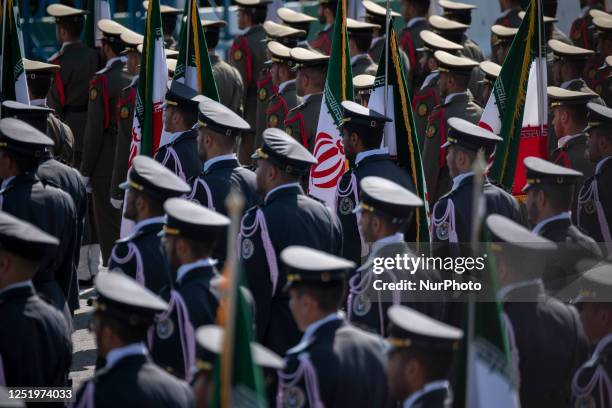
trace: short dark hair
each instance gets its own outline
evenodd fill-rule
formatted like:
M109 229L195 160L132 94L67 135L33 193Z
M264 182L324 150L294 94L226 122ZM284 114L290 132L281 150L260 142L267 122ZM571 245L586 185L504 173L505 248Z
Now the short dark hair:
M134 326L126 324L107 314L102 312L97 312L97 316L99 317L101 325L109 326L114 333L126 344L134 343L143 341L147 336L149 325L140 325Z
M420 15L421 14L426 14L428 11L430 7L430 0L410 1L410 2Z
M111 42L103 38L102 41L105 44L110 47L114 54L119 55L120 55L123 50L125 49L125 45L126 44L121 41Z
M216 48L219 42L220 36L220 30L218 29L206 29L204 33L205 38L207 45L208 49L212 49Z
M349 134L353 132L357 134L363 145L367 150L377 149L380 148L384 134L384 131L382 130L375 134L371 129L364 128L357 126L351 125L347 125L347 129L349 132Z
M51 84L53 78L49 75L38 75L33 79L28 78L27 80L28 88L32 95L36 99L41 99L46 97L49 91Z
M181 239L185 240L188 244L194 257L202 258L206 258L210 256L215 248L218 241L196 241L189 238L183 237L185 236L180 236Z
M181 116L183 120L186 125L191 127L192 126L198 121L198 113L197 111L189 110L185 110L178 108L176 108L176 110Z
M337 9L337 1L329 1L331 2L321 4L322 7L327 9L330 10L334 17L335 17Z
M19 171L23 173L36 171L40 163L40 159L32 156L26 155L21 154L10 150L4 150L5 154L14 161Z
M569 112L573 119L577 124L581 124L586 123L588 108L587 110L586 105L564 105L560 107L564 109Z
M59 27L67 31L70 37L79 37L83 30L84 24L84 19L80 19L79 21L70 21L63 19L59 19L56 24Z
M454 79L457 84L462 88L467 90L471 76L472 75L467 75L463 73L453 72L448 72L448 75L451 75Z
M575 188L574 184L564 185L541 184L531 187L536 191L542 191L546 197L553 209L557 211L568 211L571 207L573 199Z
M293 287L299 295L307 294L315 299L321 311L330 313L338 310L344 301L346 289L346 280L336 280L334 281L325 283L321 282L311 282L303 281L293 284Z
M170 14L168 15L162 16L162 26L163 34L166 36L171 36L174 32L176 28L177 22L177 16L174 14Z
M425 383L449 378L453 355L452 351L426 350L418 347L404 348L399 348L394 351L399 354L403 364L407 363L410 360L416 359L421 363L424 368Z
M139 197L147 201L147 202L151 208L151 212L157 214L164 214L163 201L160 197L150 193L146 190L141 191L133 190L131 191L136 194L136 197Z
M369 34L368 34L349 35L349 40L353 40L354 41L357 48L360 52L366 52L369 50L372 40L372 35L371 33Z
M316 80L317 85L322 88L324 88L327 75L327 66L309 66L307 67L303 67L299 69L309 77Z
M247 14L251 17L252 24L255 25L262 24L266 21L267 13L267 8L265 7L248 7L250 8L245 8L244 7L243 12Z

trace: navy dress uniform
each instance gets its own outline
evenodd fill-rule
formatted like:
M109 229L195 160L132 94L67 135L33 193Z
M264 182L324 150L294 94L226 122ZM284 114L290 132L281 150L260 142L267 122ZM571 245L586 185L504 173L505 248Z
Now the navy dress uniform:
M150 329L149 344L152 356L155 362L171 374L189 381L193 374L191 370L195 363L195 328L215 322L218 303L218 299L210 283L219 277L214 260L209 258L182 265L173 274L175 281L160 292L161 296L171 304L168 310L156 316L155 325ZM172 198L165 201L166 222L160 234L183 237L197 242L224 245L219 240L231 222L227 217L185 199Z
M140 220L134 225L130 234L116 242L109 261L109 268L118 268L154 293L159 293L162 288L171 284L170 274L166 257L161 246L159 234L164 224L164 216L158 216ZM132 190L146 195L148 199L162 205L166 199L180 196L190 191L189 185L169 170L156 161L148 157L139 155L134 158L127 180L120 185L121 190Z
M440 279L435 272L423 269L412 275L404 270L386 267L381 273L376 272L375 259L402 257L414 258L416 256L404 240L404 234L400 232L374 241L369 256L350 278L346 307L348 319L351 323L385 337L388 326L387 311L391 305L408 304L419 311L442 318L441 303L425 302L426 298L417 291L405 297L398 291L378 293L372 289L372 280L380 280L384 282L397 282L404 279L411 280L417 279L434 281ZM423 201L412 192L396 183L380 177L370 176L362 179L360 183L361 196L359 204L354 211L361 214L369 212L387 219L400 230L413 216L415 208L423 207Z
M378 68L378 61L374 61L367 52L373 35L373 31L375 28L379 30L382 28L379 25L355 20L347 17L347 22L346 24L349 41L354 41L356 47L358 48L361 42L365 42L368 44L363 51L359 50L360 53L351 56L351 61L352 75L355 76L363 74L376 75Z
M425 383L421 389L413 391L410 395L400 397L405 398L402 404L402 408L449 408L453 406L453 394L447 376L433 376L428 372L429 358L434 355L439 364L443 364L449 372L453 360L454 354L459 348L459 343L463 337L463 330L439 321L421 313L409 307L401 306L392 306L387 313L390 322L389 333L387 340L389 347L387 354L388 358L388 367L397 366L391 362L400 356L403 351L419 352L421 356L420 362L425 366L424 379ZM390 384L399 380L400 376L394 379L396 373L391 370L388 374ZM404 364L408 364L412 358L408 358ZM400 366L400 370L405 369L405 366ZM440 366L435 372L440 372ZM395 386L391 386L392 391Z
M154 158L168 168L185 181L198 175L202 165L197 153L197 140L198 132L194 122L194 127L177 135L172 137L166 144L160 146L154 157ZM168 90L165 97L165 103L178 109L187 112L197 112L200 100L197 92L188 86L175 81L168 82Z
M336 193L334 209L342 224L343 240L342 256L360 265L363 257L367 256L369 249L363 238L358 225L358 215L353 212L359 201L360 192L359 183L366 176L378 176L392 181L409 190L413 190L413 184L407 172L392 162L386 149L374 149L358 153L354 163L351 163L349 171L345 172L339 181ZM342 102L343 113L342 126L350 132L355 132L361 137L381 137L386 123L391 121L391 119L377 112L350 101Z
M277 406L298 407L383 407L387 402L387 391L384 367L384 342L380 337L363 331L353 326L346 321L341 313L331 313L325 317L310 324L298 344L287 351L285 370L278 372L279 380L279 392L277 396ZM348 274L356 266L353 262L310 248L299 246L291 246L282 251L281 258L286 267L288 280L285 290L306 286L313 292L333 286L344 285Z
M441 197L434 206L432 212L432 242L442 242L451 245L471 242L472 227L474 183L474 173L470 171L456 176L453 180L453 185L451 191ZM489 131L460 118L453 117L448 120L449 127L445 144L441 147L452 150L456 146L474 152L484 151L486 157L502 139ZM499 187L492 184L485 178L482 186L485 203L486 214L500 214L518 222L520 218L519 206L516 200L508 193ZM447 246L439 246L445 250Z
M0 288L0 323L5 330L0 339L0 375L4 380L4 385L10 387L67 387L72 355L71 330L60 312L39 297L30 280L25 279ZM59 240L29 223L18 219L0 210L0 245L4 251L18 258L35 262L41 262L51 249L58 247Z
M507 266L508 274L514 277L499 289L497 296L503 304L503 309L508 318L507 330L512 334L518 355L518 367L520 379L520 399L522 408L569 406L571 376L586 357L587 351L586 339L579 315L575 308L545 294L539 270L547 258L556 256L557 246L549 240L535 234L505 217L495 214L487 216L486 225L495 244L490 246L490 250L495 259L503 259Z
M304 245L334 254L340 254L342 249L342 228L339 220L324 204L304 194L299 182L280 185L267 193L262 204L249 209L242 219L239 240L240 258L243 263L248 286L254 297L257 312L256 317L257 339L265 346L282 355L299 340L299 331L289 310L287 294L281 290L287 280L285 272L279 268L278 258L281 251L291 245ZM264 133L264 141L262 146L256 150L253 159L266 160L284 173L296 177L304 176L316 159L299 143L279 129L267 129Z
M71 322L66 300L74 290L76 269L74 262L78 244L76 240L77 223L75 206L69 194L54 186L42 183L36 173L37 162L35 167L3 181L0 191L0 209L32 224L61 240L59 246L42 261L39 269L34 278L34 284L37 290L49 298L56 307L65 314L67 320ZM0 119L0 148L6 156L13 154L38 162L45 155L46 149L54 143L44 134L26 123L14 118Z
M535 225L532 231L554 242L562 243L563 249L556 259L544 270L542 277L546 289L553 292L564 287L577 277L578 270L577 265L580 260L587 258L602 258L601 250L593 239L585 234L573 225L570 212L566 211L542 220ZM583 174L578 171L563 167L542 159L534 157L526 157L523 162L526 170L526 184L522 191L529 194L529 190L543 186L553 190L557 187L563 189L567 186L576 186Z
M76 215L76 234L75 239L76 245L80 246L83 234L85 212L87 208L87 197L86 188L80 173L75 169L55 159L54 154L55 144L52 148L47 148L41 157L39 165L36 172L42 183L57 187L70 195L74 204ZM2 105L3 109L3 115L14 117L20 119L33 126L42 132L46 131L48 114L47 109L5 100ZM67 297L69 308L73 311L79 308L77 276L75 272L71 278L70 291ZM74 252L74 268L79 264L80 252L77 248Z
M221 214L228 215L226 200L231 191L235 191L240 193L245 201L244 206L245 210L259 204L261 200L256 190L256 177L253 171L241 165L235 154L228 154L209 158L205 161L201 174L189 180L191 192L185 197ZM228 108L217 102L207 99L199 103L199 120L200 132L224 135L237 140L242 132L250 129L249 124L243 119ZM213 258L220 262L220 268L225 261L227 248L223 243L227 241L227 237L224 235L218 239L222 244L218 245L213 252Z
M96 277L95 284L98 296L94 302L95 312L92 324L94 330L106 318L123 328L142 332L142 340L111 349L106 356L106 365L97 370L93 378L83 383L77 392L75 406L82 407L138 406L190 408L195 406L192 392L188 384L177 379L152 362L144 344L146 328L154 322L155 315L167 311L169 304L118 270L100 274Z
M358 101L362 106L367 107L373 90L375 80L375 76L366 74L361 74L363 75L358 75L353 78L354 97L355 101Z

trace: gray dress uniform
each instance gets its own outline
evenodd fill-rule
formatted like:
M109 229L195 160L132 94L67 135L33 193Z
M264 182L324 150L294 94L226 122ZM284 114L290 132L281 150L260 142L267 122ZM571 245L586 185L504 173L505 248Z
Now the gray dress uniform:
M320 111L323 95L322 93L305 95L302 103L289 110L287 117L284 122L284 131L295 139L311 152L314 150L314 147Z
M212 65L213 74L221 103L226 106L239 115L243 115L243 105L245 89L243 79L239 72L236 68L224 61L215 53L209 53L209 57Z
M302 103L303 99L297 95L296 83L295 80L289 80L279 85L278 92L274 93L269 100L266 111L267 125L268 128L285 128L285 120L289 117L289 112ZM314 114L317 107L313 105L312 114ZM316 120L318 123L318 116Z
M406 26L399 31L398 36L399 45L408 57L412 71L413 78L409 83L413 84L409 91L414 96L414 90L420 88L424 79L423 75L420 71L420 65L418 61L419 57L419 51L417 51L423 47L423 41L420 35L421 31L430 29L426 17L414 17L409 21L408 21Z

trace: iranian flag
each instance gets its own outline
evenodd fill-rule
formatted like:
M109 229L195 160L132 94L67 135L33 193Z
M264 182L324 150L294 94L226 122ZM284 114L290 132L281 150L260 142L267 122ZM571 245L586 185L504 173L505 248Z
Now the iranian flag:
M338 1L329 64L333 69L328 70L321 107L313 152L318 162L311 169L309 184L309 193L325 202L329 207L333 207L336 188L339 181L346 169L345 158L341 140L342 136L338 128L343 115L341 103L346 100L353 101L352 72L348 45L346 0Z
M112 19L110 9L110 5L108 0L87 0L87 13L84 34L84 43L91 48L101 47L100 40L102 36L101 32L97 27L97 21L104 19Z
M183 83L202 94L218 102L219 98L217 89L208 52L206 41L198 12L197 0L188 0L185 4L184 14L186 17L181 27L179 39L179 52L173 80Z
M531 156L547 158L547 127L548 109L546 89L547 78L544 28L540 0L531 0L521 24L502 67L480 121L480 126L489 129L504 139L498 145L489 172L490 177L499 182L516 196L523 196L521 190L526 180L524 167L520 165L525 157Z
M2 24L2 40L0 72L0 100L15 100L22 103L29 104L29 99L28 90L23 60L24 55L22 34L19 13L18 3L13 0L5 0L0 11Z
M390 156L395 159L399 166L408 170L417 194L425 203L424 207L416 209L414 229L410 235L410 241L419 242L429 242L429 212L426 187L420 152L414 122L402 61L400 57L396 34L392 25L389 30L388 60L383 51L379 64L373 91L369 101L369 108L380 113L385 113L385 74L387 78L386 99L386 113L393 121L386 124L384 134L383 144L389 149Z

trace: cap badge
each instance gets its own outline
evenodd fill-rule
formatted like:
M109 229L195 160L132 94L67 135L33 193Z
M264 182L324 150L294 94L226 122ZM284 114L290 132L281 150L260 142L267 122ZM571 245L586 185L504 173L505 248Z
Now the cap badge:
M248 259L253 255L254 251L254 245L252 241L248 238L244 238L242 242L241 247L241 254L243 259Z
M366 315L371 309L372 303L368 295L364 293L356 296L355 297L352 304L353 312L356 316L362 317Z
M302 389L296 386L288 386L284 391L283 406L287 408L300 408L304 407L305 403L305 397L304 393Z
M354 205L353 200L349 197L344 197L340 200L339 207L340 213L343 215L347 215L351 213L353 211Z
M448 239L449 233L449 223L447 222L443 222L437 227L436 228L436 235L437 237L440 241L444 241Z
M156 324L156 328L157 336L161 339L165 340L171 337L174 331L174 325L173 321L169 318L168 318L161 321Z

